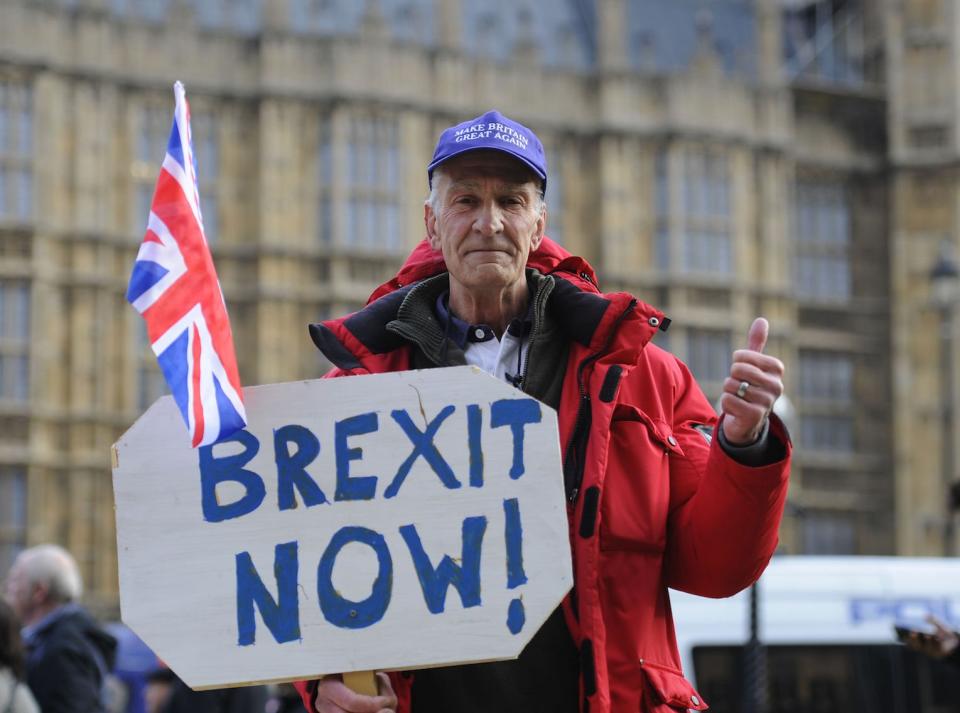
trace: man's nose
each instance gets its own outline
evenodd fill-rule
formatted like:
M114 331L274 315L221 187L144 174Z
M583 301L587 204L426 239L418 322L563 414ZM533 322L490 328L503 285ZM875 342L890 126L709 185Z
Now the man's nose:
M500 206L494 201L488 201L483 203L479 210L474 226L477 231L483 235L494 235L502 231L503 226L502 213Z

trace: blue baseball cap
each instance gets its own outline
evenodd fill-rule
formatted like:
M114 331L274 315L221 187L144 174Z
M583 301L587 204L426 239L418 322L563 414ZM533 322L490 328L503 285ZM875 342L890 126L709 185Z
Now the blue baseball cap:
M489 111L483 115L448 128L441 134L431 162L428 166L428 183L432 181L433 172L436 167L454 157L470 151L484 149L501 151L518 159L528 166L543 182L543 188L546 189L546 158L542 144L534 132L525 126L506 117L497 111Z

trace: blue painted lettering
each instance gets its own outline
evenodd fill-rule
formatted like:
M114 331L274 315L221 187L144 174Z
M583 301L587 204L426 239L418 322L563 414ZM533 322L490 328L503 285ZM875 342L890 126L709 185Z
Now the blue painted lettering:
M393 480L384 492L384 497L391 498L397 495L400 487L409 473L413 464L422 455L447 489L456 489L462 486L434 444L433 439L440 426L455 410L454 405L448 405L429 423L423 432L419 431L405 410L393 410L391 414L410 440L414 447L407 459L401 464Z
M199 448L199 465L201 480L201 502L204 519L210 522L218 522L243 516L255 510L265 499L265 487L263 481L255 472L242 468L255 457L259 450L259 440L246 430L242 430L216 444ZM226 505L221 504L217 496L217 485L229 481L233 481L243 486L246 491L240 499ZM242 452L234 455L218 457L214 455L214 448L221 448L226 444L233 442L241 443L245 448Z
M375 432L379 429L377 413L369 412L335 422L335 444L336 478L335 501L352 500L369 500L374 497L378 476L350 476L350 462L362 459L362 448L349 448L348 437Z
M508 607L507 627L512 634L516 634L521 631L525 623L525 611L522 599L518 598L514 598L510 603Z
M524 584L528 581L523 565L523 534L518 501L515 497L503 501L503 506L505 518L505 531L507 582L508 589L513 589ZM513 635L519 633L522 629L525 622L525 612L522 598L515 598L509 603L507 623L508 629Z
M491 407L491 427L496 428L507 425L511 428L513 439L513 460L509 474L512 479L517 479L522 476L525 471L524 462L524 425L541 421L542 416L539 402L533 399L505 399L494 402Z
M264 584L247 551L236 554L236 595L238 638L239 645L244 646L252 645L256 640L254 607L258 608L265 624L278 644L300 639L298 589L298 544L294 541L276 545L273 569L277 586L279 603L273 597Z
M469 466L469 483L471 487L483 487L483 473L484 461L481 441L482 419L482 410L478 405L470 404L467 408L468 432Z
M402 526L399 530L409 550L417 573L428 610L434 614L442 613L445 608L446 593L450 584L457 590L464 608L479 606L481 602L480 570L481 556L481 546L487 523L486 516L467 517L462 523L462 541L461 566L456 565L449 555L444 555L439 565L435 569L424 550L418 532L413 524Z
M294 489L298 490L307 507L328 502L326 496L314 480L306 471L306 466L315 460L320 451L320 443L316 436L304 426L292 424L274 430L274 446L278 480L278 494L279 510L294 509L297 505ZM297 446L297 452L291 455L289 445L294 442Z
M318 565L317 591L321 610L327 621L340 628L356 629L368 627L382 619L390 602L392 590L392 559L383 535L367 528L347 526L342 528L335 533L323 554ZM338 555L344 546L353 542L364 544L374 550L378 560L378 572L369 596L362 601L352 601L340 595L334 587L332 581L333 569Z
M511 589L528 582L523 565L522 539L523 533L518 501L515 497L503 501L503 506L505 517L505 530L507 577L507 586Z

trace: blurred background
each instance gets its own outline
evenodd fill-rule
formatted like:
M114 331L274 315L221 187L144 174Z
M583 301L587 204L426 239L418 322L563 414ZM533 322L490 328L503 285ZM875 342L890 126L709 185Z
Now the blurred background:
M788 554L955 555L959 379L957 248L960 243L960 10L953 0L89 0L0 0L0 573L26 544L56 540L76 554L89 590L88 604L103 616L117 616L117 572L109 446L165 389L139 317L123 298L171 127L174 79L184 80L190 100L204 219L233 324L242 381L248 385L321 376L327 367L307 337L306 323L357 309L421 238L427 163L441 129L494 107L533 128L546 144L549 164L548 235L595 264L605 290L627 289L668 312L674 325L657 339L689 364L712 400L718 397L732 349L742 345L753 316L763 313L773 325L768 350L788 364L787 394L797 452L781 549Z

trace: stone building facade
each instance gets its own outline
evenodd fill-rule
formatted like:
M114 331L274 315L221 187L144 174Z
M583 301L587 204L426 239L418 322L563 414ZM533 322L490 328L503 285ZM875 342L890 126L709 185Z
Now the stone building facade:
M183 79L190 99L204 219L233 324L242 382L254 384L320 376L326 367L307 338L306 323L357 308L421 237L426 164L441 129L493 107L535 128L546 145L550 165L548 234L593 262L606 289L628 289L667 311L674 325L658 339L688 362L712 399L717 399L731 350L743 344L752 317L764 313L773 324L769 350L786 361L798 456L782 538L784 552L939 554L945 545L938 348L926 272L941 241L957 242L957 99L954 6L949 0L567 0L466 3L454 0L4 0L0 4L0 572L22 545L55 539L77 553L96 605L115 606L116 570L109 446L164 389L138 317L124 300L125 285L142 233L172 114L172 82Z
M960 75L957 56L960 7L949 0L920 0L891 4L886 33L889 71L887 85L890 246L893 340L891 348L892 362L894 469L896 477L896 527L899 549L905 552L957 554L955 519L945 492L957 480L960 437L957 418L960 395L960 333L957 326L958 298L956 291L944 296L949 302L944 312L930 283L931 268L943 248L952 253L955 262L960 229L960 111Z

